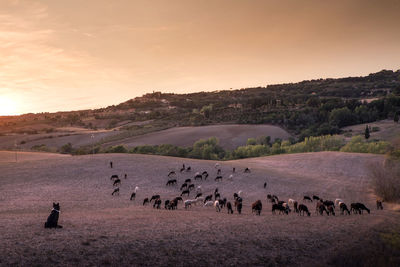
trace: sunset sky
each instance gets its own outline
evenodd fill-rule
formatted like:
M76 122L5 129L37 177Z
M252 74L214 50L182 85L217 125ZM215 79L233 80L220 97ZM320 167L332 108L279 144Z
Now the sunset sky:
M276 83L301 81L307 79L332 77L359 76L386 69L400 69L400 1L370 0L303 1L297 0L290 1L186 0L144 1L124 0L0 0L0 115L94 108L116 104L152 91L182 93L259 86Z

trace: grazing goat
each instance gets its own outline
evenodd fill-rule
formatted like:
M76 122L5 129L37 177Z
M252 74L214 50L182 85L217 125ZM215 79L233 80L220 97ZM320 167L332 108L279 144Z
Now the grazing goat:
M304 196L303 199L303 201L310 200L308 201L312 202L312 199L308 196Z
M189 207L191 207L191 206L194 201L195 200L185 200L184 203L185 210L186 209Z
M170 171L168 175L167 176L169 177L177 175L176 174L176 172L174 171Z
M265 182L263 187L264 187L265 190L267 186L267 182Z
M354 211L355 213L359 213L361 215L364 209L365 210L370 214L370 211L364 204L360 203L352 203L351 206L350 212Z
M221 169L218 169L217 171L217 175L220 175L221 173Z
M209 175L207 171L203 171L202 176L204 176L204 180L206 180L207 179Z
M250 169L246 167L244 171L244 173L250 173L251 172Z
M186 169L186 172L190 172L191 171L191 167L189 165Z
M133 193L131 195L130 200L135 200L137 190L140 188L136 186Z
M187 183L183 183L180 188L181 192L184 188L187 188Z
M170 206L171 201L170 200L166 200L164 206L165 209L168 209Z
M328 216L329 214L329 213L324 204L320 201L318 201L316 207L316 212L320 214L321 215L323 215L324 210Z
M272 207L272 213L275 214L275 210L279 210L279 214L284 213L288 214L288 212L286 208L282 205L278 204L273 204Z
M233 181L233 174L229 175L229 177L227 179L227 180L232 181Z
M320 198L318 196L314 195L313 195L312 199L315 200L320 200Z
M306 213L308 217L309 215L310 217L310 213L307 206L303 204L300 204L298 209L299 211L299 215L303 215L304 217L304 213Z
M118 175L114 174L115 175L111 175L110 180L117 179L119 178Z
M290 199L288 199L288 203L293 205L295 201L296 200Z
M150 201L149 201L151 204L152 200L156 200L160 198L160 195L154 195L150 198Z
M121 184L121 180L119 178L115 180L113 184L113 186L116 186Z
M119 196L119 190L120 192L119 188L118 188L114 189L114 190L111 195L113 195L118 194Z
M339 202L339 207L342 215L344 215L344 212L347 212L348 215L350 215L350 211L348 210L347 205L343 202Z
M345 202L341 199L337 199L339 198L335 199L334 204L334 206L338 206L339 204L339 202L343 202L343 203Z
M149 199L147 198L146 197L143 201L143 207L144 205L149 203Z
M334 216L335 216L334 206L332 205L331 205L327 206L327 208L328 212Z
M225 198L221 200L220 198L218 201L221 208L224 208L227 201L227 199Z
M252 204L252 212L256 212L256 215L260 215L261 213L262 208L262 204L261 200L258 200Z
M185 180L185 183L190 184L191 183L191 179L189 178Z
M196 174L194 177L195 182L198 178L199 179L202 180L203 178L204 177L200 174Z
M222 181L222 179L223 177L219 175L215 178L215 181Z
M242 202L240 202L242 201L238 202L237 206L235 201L236 208L238 213L241 214L242 206Z
M190 184L188 187L188 190L192 190L196 187L195 186L194 184Z
M204 204L205 207L212 206L214 205L214 201L206 201Z
M233 214L233 211L231 202L227 202L226 206L228 211L228 214Z
M221 208L218 200L214 202L214 206L217 212L220 212L221 210Z
M282 205L286 210L289 214L291 212L290 205L289 207L288 203L284 202L283 204L282 202Z
M190 194L190 190L185 190L183 191L182 191L181 195L182 197L185 193L188 197Z
M216 200L220 198L220 194L219 193L215 193L214 196L215 201Z
M179 202L178 201L184 202L183 201L182 197L178 197L180 196L176 197L175 197L173 201Z
M205 202L212 200L213 195L211 194L207 196L206 197L204 201Z
M294 211L297 213L299 213L298 204L298 202L296 201L293 203L294 207Z
M175 179L170 179L172 180L168 180L166 184L166 186L173 185L177 184L177 180Z
M60 207L59 203L54 203L53 201L53 208L44 225L44 228L62 228L62 226L60 225L58 225L59 214L60 212Z
M162 202L160 198L156 199L153 205L153 209L154 208L160 209Z
M201 186L197 186L196 191L196 193L202 193L202 187Z
M197 193L195 199L196 199L202 196L202 193Z
M383 206L382 202L384 201L381 200L376 200L377 211L378 210L380 209L383 210Z
M323 200L323 203L326 207L333 206L333 210L335 207L335 206L334 202L329 200L325 200L324 202Z

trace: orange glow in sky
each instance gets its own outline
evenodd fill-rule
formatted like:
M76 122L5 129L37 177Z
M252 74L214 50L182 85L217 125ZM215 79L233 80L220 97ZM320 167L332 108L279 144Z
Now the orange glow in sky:
M131 0L73 0L65 1L43 0L1 0L0 17L0 98L3 102L0 115L19 113L87 109L116 104L152 91L182 93L259 86L275 83L292 82L315 78L359 76L386 69L400 69L400 0L345 0L331 1L309 0L266 1L198 0L141 1Z

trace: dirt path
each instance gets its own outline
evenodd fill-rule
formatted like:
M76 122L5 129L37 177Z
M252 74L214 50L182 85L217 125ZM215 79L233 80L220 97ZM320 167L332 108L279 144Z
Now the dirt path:
M373 236L378 228L389 229L400 224L400 214L387 210L376 212L368 187L367 165L382 160L382 156L330 152L275 156L220 163L224 178L223 182L215 182L215 162L142 155L111 154L80 157L41 155L34 153L23 162L0 161L0 243L0 265L125 265L198 266L221 265L268 266L318 266L330 264L333 257L342 250L352 248L363 237ZM193 178L194 172L206 170L212 175L206 181L196 182L196 186L201 185L205 194L212 193L217 186L222 196L232 201L232 193L242 190L244 201L243 214L228 215L225 209L219 214L212 208L196 206L186 210L180 205L177 211L159 210L140 205L143 199L157 193L164 200L179 196L179 187L166 187L167 175L170 170L176 170L179 185L187 178ZM346 202L361 201L372 209L371 214L344 216L318 216L314 214L314 204L306 203L312 212L311 218L295 215L271 215L271 204L266 202L267 193L274 193L282 199L293 198L300 200L304 194L317 194L326 199L343 198ZM43 225L50 211L52 201L60 202L61 208L60 223L65 228L54 230L44 230ZM122 179L120 196L111 197L113 188L109 178L113 173L123 177L124 172L128 174L128 179ZM261 216L252 215L250 204L260 198L264 206ZM130 194L135 186L139 186L136 201L129 201ZM182 163L192 168L192 173L178 173ZM232 182L226 179L231 173L233 166L237 169ZM247 165L251 170L251 174L244 174L243 170ZM6 152L0 152L0 159L8 157ZM114 163L114 168L110 169L108 164L111 159ZM267 190L262 187L264 180L268 182Z

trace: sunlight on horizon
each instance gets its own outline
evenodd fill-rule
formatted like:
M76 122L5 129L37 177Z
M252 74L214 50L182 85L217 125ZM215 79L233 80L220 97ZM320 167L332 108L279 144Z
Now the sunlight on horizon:
M21 113L19 112L18 111L18 106L15 100L12 99L6 96L0 96L0 116L18 115Z

